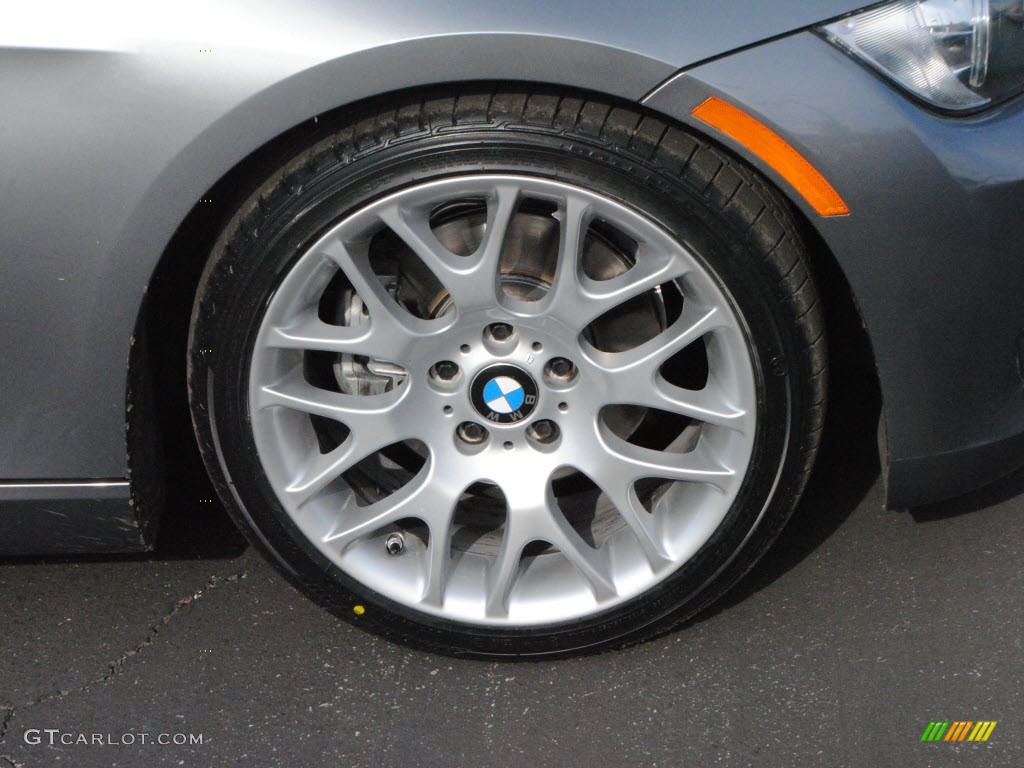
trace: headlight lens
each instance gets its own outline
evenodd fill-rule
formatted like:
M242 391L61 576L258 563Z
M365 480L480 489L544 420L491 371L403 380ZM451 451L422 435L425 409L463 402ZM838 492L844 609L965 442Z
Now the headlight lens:
M1024 91L1024 0L898 0L848 17L819 29L827 39L874 67L919 97L939 107L957 110L976 109Z

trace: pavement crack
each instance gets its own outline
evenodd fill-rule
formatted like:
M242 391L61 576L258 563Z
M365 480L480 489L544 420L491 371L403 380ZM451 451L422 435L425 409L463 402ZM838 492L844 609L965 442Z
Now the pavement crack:
M0 706L0 710L3 714L2 719L0 719L0 743L4 742L9 726L10 722L14 716L16 709L12 706Z
M0 719L0 744L4 743L8 732L10 723L14 716L16 711L15 707L4 705L0 705L0 712L2 712L2 719ZM23 768L23 764L16 762L10 755L2 754L0 757L0 768Z
M117 659L108 664L108 673L90 684L99 684L104 683L119 674L130 659L155 642L163 626L168 625L175 615L199 601L206 594L224 584L247 578L247 573L243 571L226 577L213 576L203 587L176 601L172 610L149 628L149 632L142 641L133 648L126 651Z
M247 572L243 571L224 577L212 576L202 587L193 591L175 602L173 608L158 621L151 625L145 637L136 645L123 653L116 659L108 663L106 673L76 688L68 690L60 690L55 693L48 693L24 705L23 709L41 704L53 700L57 700L86 691L95 686L105 684L120 674L130 659L140 653L146 648L154 644L164 626L168 625L177 614L196 603L210 592L224 585L239 581L247 578ZM0 728L0 741L2 741L10 720L13 716L15 711L13 707L4 708L5 715Z

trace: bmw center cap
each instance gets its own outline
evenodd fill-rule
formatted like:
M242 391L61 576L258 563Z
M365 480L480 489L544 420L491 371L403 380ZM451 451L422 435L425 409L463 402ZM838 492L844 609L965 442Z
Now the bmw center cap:
M477 374L471 387L470 394L472 402L477 411L491 424L515 424L528 417L536 407L537 399L537 387L532 377L522 369L511 365L496 365L487 368Z

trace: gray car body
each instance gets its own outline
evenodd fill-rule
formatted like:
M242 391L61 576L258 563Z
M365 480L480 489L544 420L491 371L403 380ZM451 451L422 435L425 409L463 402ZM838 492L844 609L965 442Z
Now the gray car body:
M273 139L322 115L396 91L474 81L516 81L584 89L636 103L709 134L772 178L826 245L850 284L873 347L883 394L882 454L891 505L920 504L969 490L1024 462L1024 396L1018 335L1024 327L1024 257L1024 105L1018 100L968 119L929 113L809 31L810 26L864 5L846 1L715 4L693 0L651 3L640 13L630 6L576 2L503 6L476 0L457 0L442 8L399 0L368 4L321 0L299 7L261 1L211 0L176 4L157 14L128 3L18 11L0 33L0 251L4 276L0 288L0 552L123 550L149 546L140 510L131 510L126 435L128 364L138 316L154 273L169 260L172 237L221 180ZM708 95L719 95L763 120L808 158L848 201L850 216L823 219L765 163L693 118L690 110ZM65 529L25 536L26 528L59 516Z

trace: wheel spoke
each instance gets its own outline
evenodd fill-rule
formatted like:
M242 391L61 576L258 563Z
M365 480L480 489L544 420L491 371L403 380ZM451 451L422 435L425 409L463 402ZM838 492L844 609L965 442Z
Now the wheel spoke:
M435 477L430 483L429 490L424 492L415 504L416 511L414 515L427 523L429 531L429 544L425 564L426 572L421 601L426 604L438 607L442 606L451 568L451 536L454 513L460 497L465 488L465 484L446 485L444 481L451 478Z
M575 327L581 330L608 312L670 280L677 279L686 273L686 268L660 253L653 253L642 257L626 272L608 280L596 281L582 275L577 275L578 283L575 297L568 298L560 305L557 312L567 320L571 319Z
M703 441L693 451L686 453L673 453L646 448L632 444L613 433L603 423L599 430L600 437L613 462L612 466L598 467L598 473L603 469L631 482L648 477L662 478L670 480L709 484L724 492L736 474L731 468L724 466L711 455Z
M408 324L390 322L386 319L353 326L341 326L324 323L313 308L297 314L284 323L269 327L264 345L272 348L320 351L342 354L364 355L369 358L401 363L407 359L411 348L416 340L426 334L436 334L444 332L447 323L441 320L435 321L438 325L431 327L420 327L415 333Z
M430 549L435 549L434 542L433 525L428 521L451 516L458 498L445 493L444 487L434 482L434 466L429 460L413 478L393 493L381 500L365 506L358 506L354 494L349 495L338 515L337 523L323 539L324 544L330 544L338 551L344 551L356 541L369 535L383 526L401 519L411 517L426 520L431 527ZM442 548L447 552L447 540Z
M682 277L690 270L686 264L674 258L674 254L662 244L658 246L645 243L639 245L635 263L624 273L608 280L599 281L588 278L582 269L581 258L584 242L592 217L592 208L589 202L575 195L567 195L559 210L560 238L558 261L551 289L540 302L507 301L513 310L524 315L553 314L571 327L581 331L592 322L622 304L653 289L664 282Z
M672 260L671 255L660 251L641 246L636 263L627 272L605 281L595 281L585 278L585 287L588 301L593 307L588 323L625 302L655 288L665 282L677 279L685 275L688 270L686 266Z
M648 401L648 405L688 417L704 423L728 428L746 435L752 428L752 414L746 410L732 405L728 396L720 384L715 381L713 377L709 377L706 386L700 390L691 390L670 384L661 376L656 379L653 391L656 398Z
M507 516L501 545L498 555L488 568L485 583L485 612L488 617L506 617L508 613L508 600L514 580L518 572L523 549L531 540L522 529L522 524Z
M448 290L452 294L452 287L466 272L465 259L450 252L438 241L429 225L428 211L406 209L400 202L379 209L379 219L406 244Z
M623 484L606 481L598 484L633 532L652 569L656 571L671 560L660 534L657 517L645 510L636 492L633 482Z
M486 611L489 616L506 616L508 612L508 600L518 571L523 550L531 542L543 540L551 526L547 522L553 510L554 500L548 477L520 483L499 483L507 504L505 524L500 552L488 570L486 589Z
M745 434L752 428L752 414L732 404L732 399L723 387L713 376L709 376L705 387L699 390L688 389L671 384L657 372L652 381L644 376L613 376L606 399L609 404L648 407L684 416L700 422L723 427Z
M281 406L342 422L352 431L367 431L379 433L387 420L399 418L396 413L407 394L409 388L401 386L379 395L353 395L334 392L316 387L306 382L297 369L274 384L261 387L254 398L254 405L258 408Z
M302 465L301 469L284 490L296 507L300 507L332 482L359 462L374 453L407 437L396 428L392 419L381 419L379 428L372 430L352 430L344 441L337 447L324 455L315 450L310 451Z
M612 598L618 593L611 577L607 551L590 547L557 509L550 509L548 515L552 527L546 539L561 552L586 580L596 600L602 602Z
M426 604L438 607L443 606L445 589L447 585L451 564L450 544L451 524L451 515L454 511L455 502L453 501L447 515L448 519L445 523L437 523L429 525L429 544L426 560L426 578L421 600Z
M667 328L654 337L628 351L609 353L591 348L587 350L588 355L603 372L609 374L625 373L631 376L645 372L650 380L663 363L674 354L690 345L706 334L718 328L725 327L728 322L724 312L717 307L695 307L692 302L687 302L679 318Z
M613 581L606 551L591 548L571 526L558 508L549 479L541 483L531 482L501 485L509 504L501 550L487 575L487 615L498 616L507 615L507 600L513 586L524 546L535 541L545 541L555 547L584 578L596 600L600 602L614 597L617 592Z
M324 323L314 312L306 312L294 318L286 325L273 326L266 341L267 346L285 349L312 350L339 353L385 355L387 352L373 335L369 324L356 326L337 326Z
M435 334L443 330L436 321L425 320L412 316L390 296L370 265L367 245L346 244L336 237L319 244L315 253L331 259L347 277L369 313L369 323L375 342L386 343L385 339L398 337L410 343L417 337Z
M311 451L298 474L283 490L295 507L300 508L330 483L353 466L368 453L362 451L358 440L351 434L343 443L329 453L321 455Z
M499 296L499 265L506 232L518 202L518 188L511 185L498 185L493 190L488 202L487 223L482 241L474 254L467 257L458 256L450 252L437 240L429 224L429 211L405 208L398 203L382 208L379 213L380 218L423 262L433 273L449 293L458 309L464 312L476 308L494 306Z
M492 276L497 274L508 229L519 203L520 191L518 187L509 183L502 183L495 186L488 202L487 223L483 237L474 257L478 262L477 270L482 276L484 283L480 288L486 288Z
M560 224L557 263L552 286L541 302L528 310L537 313L551 313L570 317L575 321L581 306L586 305L585 292L581 283L585 279L581 267L581 256L585 237L591 216L591 205L585 200L575 195L567 195L560 207L558 217Z

